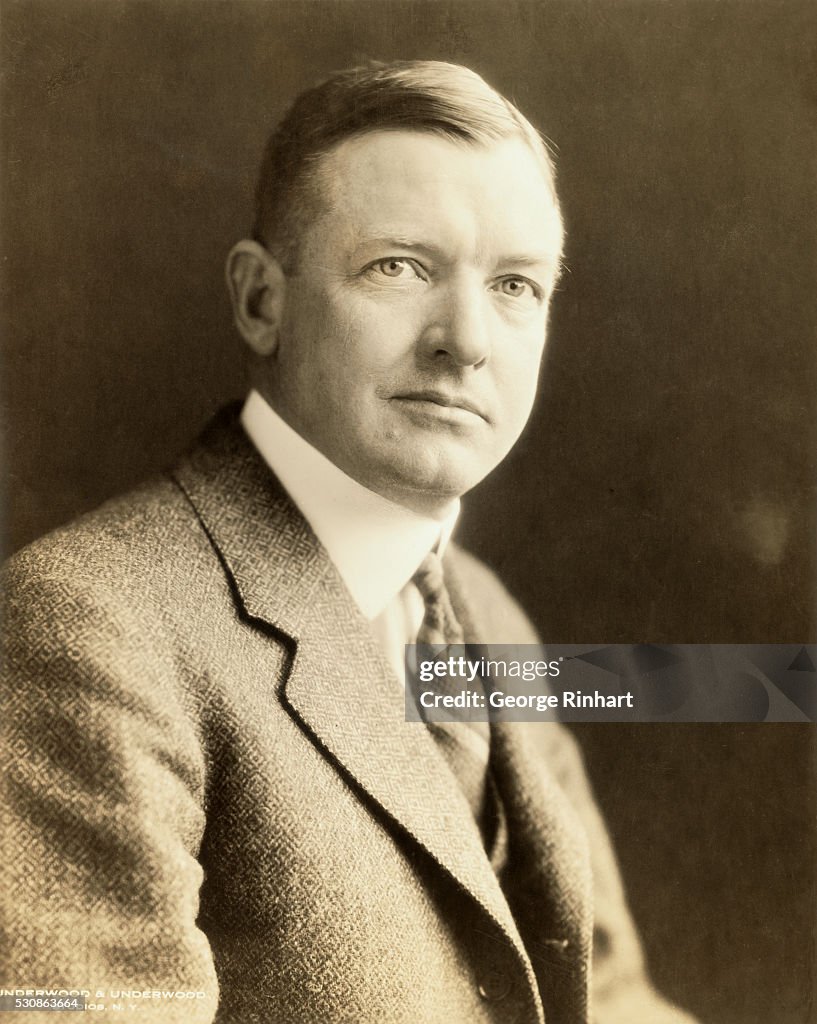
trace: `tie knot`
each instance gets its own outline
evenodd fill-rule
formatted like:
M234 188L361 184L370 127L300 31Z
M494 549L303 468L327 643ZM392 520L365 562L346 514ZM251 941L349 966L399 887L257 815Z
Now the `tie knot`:
M418 589L423 599L425 607L425 615L417 639L418 644L439 645L463 644L464 640L462 629L454 611L444 580L442 561L437 553L431 551L424 559L413 578L413 582Z

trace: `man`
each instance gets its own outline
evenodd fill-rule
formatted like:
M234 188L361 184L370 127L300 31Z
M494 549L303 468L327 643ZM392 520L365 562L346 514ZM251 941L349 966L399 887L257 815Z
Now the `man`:
M226 266L236 323L251 352L252 391L240 415L228 409L173 472L23 551L10 563L7 580L8 771L5 898L11 946L6 957L5 986L86 989L100 1019L120 1020L130 1006L159 1021L318 1022L680 1022L690 1020L651 991L609 847L573 743L559 726L494 725L480 751L480 801L490 798L493 838L488 842L453 753L430 728L404 721L402 647L430 631L472 642L535 642L534 629L491 573L451 542L459 498L500 462L522 431L531 409L563 241L551 161L538 135L518 111L469 70L435 62L406 62L343 71L299 98L270 141L261 171L254 238L236 244Z

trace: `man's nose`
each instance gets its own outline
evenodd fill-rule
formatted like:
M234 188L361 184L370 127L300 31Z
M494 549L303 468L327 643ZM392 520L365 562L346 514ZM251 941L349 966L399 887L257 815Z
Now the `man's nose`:
M446 357L459 366L477 366L485 362L490 354L489 324L490 320L489 297L482 282L458 282L445 288L437 298L422 337L423 349L428 357L438 359Z

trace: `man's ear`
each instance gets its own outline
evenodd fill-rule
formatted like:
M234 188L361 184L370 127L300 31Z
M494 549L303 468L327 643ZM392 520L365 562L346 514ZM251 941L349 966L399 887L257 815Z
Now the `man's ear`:
M257 242L245 239L237 243L229 253L226 264L226 280L231 299L235 323L241 335L256 354L266 356L273 354L277 348L279 333L284 307L286 287L286 277L277 259Z

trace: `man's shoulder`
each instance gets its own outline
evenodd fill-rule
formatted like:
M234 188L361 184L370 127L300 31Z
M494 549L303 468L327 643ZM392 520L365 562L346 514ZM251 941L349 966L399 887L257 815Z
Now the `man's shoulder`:
M116 650L125 658L150 647L153 652L171 648L171 638L178 632L177 623L195 604L194 588L201 594L201 580L213 577L212 556L207 554L209 545L184 494L169 477L158 477L35 541L12 556L2 571L4 638L7 654L17 651L44 661L72 652L95 652L108 661Z
M21 580L63 579L109 586L120 591L133 586L145 591L150 583L163 579L167 581L190 572L201 560L212 557L212 547L194 504L176 475L177 469L196 457L199 451L208 447L207 435L212 432L212 426L179 460L175 469L157 474L128 492L112 498L93 510L41 537L12 556L4 567L4 585L11 588ZM234 409L228 407L213 422L220 425Z
M107 579L120 588L132 576L144 581L145 566L166 568L170 556L177 558L180 544L192 550L201 539L194 512L177 484L167 475L154 478L125 494L112 499L95 509L39 538L13 555L3 569L7 588L23 577L28 581L46 578L67 578L103 582Z

